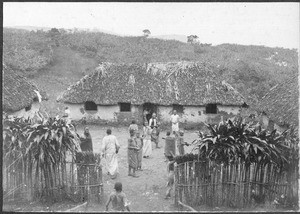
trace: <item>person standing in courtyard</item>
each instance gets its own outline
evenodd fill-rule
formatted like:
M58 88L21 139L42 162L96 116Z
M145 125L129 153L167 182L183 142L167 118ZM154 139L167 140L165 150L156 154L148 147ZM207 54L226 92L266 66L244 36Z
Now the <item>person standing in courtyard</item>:
M80 153L78 154L78 158L86 164L94 164L95 162L95 160L93 152L93 147L92 138L88 127L85 127L83 136L80 136L80 146L82 153Z
M129 205L127 200L126 195L123 191L122 193L122 183L118 182L116 182L114 186L115 191L110 194L107 202L106 203L106 211L108 211L109 205L111 202L112 204L112 211L126 211L124 210L130 211Z
M132 120L132 122L129 127L128 130L130 134L131 130L134 131L134 135L138 130L138 125L137 125L135 120Z
M118 171L118 160L117 155L120 148L120 146L117 139L112 133L111 129L107 129L106 134L107 132L107 136L104 137L102 141L102 155L105 159L105 165L104 167L109 175L110 175L112 179L116 178Z
M93 146L91 134L90 135L89 129L90 128L86 127L85 126L83 135L84 136L80 137L81 142L80 146L82 151L91 152L93 152Z
M85 127L84 130L83 136L80 137L80 141L81 141L80 145L82 152L83 153L77 153L77 159L81 160L83 164L95 164L96 160L93 151L93 147L92 138L88 127ZM97 179L96 171L91 169L95 167L93 167L81 165L81 167L78 167L77 172L78 179L79 185L84 185L85 180L84 182L86 176L89 176L89 184L93 184ZM87 198L87 196L88 192L84 190L84 188L81 189L86 192L85 193L85 198ZM86 169L89 168L89 170Z
M173 110L173 114L171 116L172 132L174 134L178 132L179 130L179 115L178 115L176 110Z
M149 122L149 126L150 126L152 130L151 137L151 141L155 142L156 148L161 148L158 146L159 140L159 134L160 132L157 119L156 113L154 113L152 114L152 118L150 118Z
M148 122L145 122L143 129L143 137L144 141L143 150L143 157L145 158L149 158L150 155L151 157L152 151L151 134L152 131L149 125L148 126Z
M167 159L167 160L172 157L175 156L176 149L175 142L175 138L171 136L170 137L171 133L170 131L167 131L166 135L167 135L165 139L165 148L164 152L165 156Z
M143 140L140 136L140 132L138 132L137 131L135 140L138 148L139 148L137 158L137 162L138 162L137 166L137 170L143 171L142 170L142 165L143 149Z
M128 176L136 177L140 177L136 175L136 171L138 164L138 159L137 161L139 147L138 149L135 138L135 133L132 129L130 132L130 138L128 140ZM131 172L132 170L132 174Z

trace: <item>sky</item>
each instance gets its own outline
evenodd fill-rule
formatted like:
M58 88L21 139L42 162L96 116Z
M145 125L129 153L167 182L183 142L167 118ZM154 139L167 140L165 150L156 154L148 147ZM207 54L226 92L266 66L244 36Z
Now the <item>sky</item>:
M76 2L63 3L57 2L52 3L46 2L7 2L3 4L3 27L22 26L53 27L60 28L96 28L122 35L141 36L144 29L149 29L152 36L159 35L167 35L174 34L187 36L192 34L198 36L201 43L211 43L214 45L225 43L232 43L246 45L261 45L273 47L295 48L299 50L299 3L206 3L146 3L112 2L108 3L100 2L88 2L90 3Z

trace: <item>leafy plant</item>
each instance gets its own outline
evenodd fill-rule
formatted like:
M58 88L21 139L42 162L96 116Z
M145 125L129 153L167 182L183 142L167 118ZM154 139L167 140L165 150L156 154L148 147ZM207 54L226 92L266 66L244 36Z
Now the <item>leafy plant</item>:
M35 185L38 185L40 173L42 175L41 186L44 187L44 193L47 195L53 195L52 189L56 186L57 177L60 172L64 173L63 171L66 159L66 152L70 152L74 154L79 150L78 145L74 137L75 132L68 127L64 119L56 118L43 119L34 124L29 120L17 118L10 119L6 118L4 121L4 161L5 165L14 170L16 170L16 161L20 162L22 167L26 167L27 176L31 178L33 172L35 172Z
M197 157L194 155L188 154L183 157L177 157L177 162L185 162L193 159L214 161L218 163L230 164L240 161L247 164L255 163L259 163L264 165L268 163L273 163L281 168L286 170L290 167L295 166L299 159L298 154L299 149L297 144L298 138L294 130L289 129L282 133L279 133L275 130L271 132L264 130L259 126L255 125L251 122L247 123L243 122L242 117L233 121L229 120L226 122L222 122L217 125L206 125L210 132L207 136L199 132L199 139L195 141L193 151L198 153Z

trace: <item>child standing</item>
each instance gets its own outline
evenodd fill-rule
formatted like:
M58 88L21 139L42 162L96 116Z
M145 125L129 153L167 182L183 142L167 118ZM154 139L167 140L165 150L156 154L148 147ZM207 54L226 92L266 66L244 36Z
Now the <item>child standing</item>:
M112 203L112 210L115 211L125 211L125 207L127 210L128 211L130 211L127 200L126 196L124 192L122 192L122 183L118 182L116 182L114 187L115 191L111 193L108 200L106 204L106 211L108 211L108 207L111 201Z
M170 131L167 131L165 141L165 148L164 152L165 156L167 159L171 157L175 156L176 149L175 142L175 138L171 136L170 137L171 133Z
M129 127L128 129L129 133L132 131L134 131L136 133L138 130L138 125L137 125L135 120L132 120L132 122Z
M143 140L140 136L140 134L138 131L136 134L136 138L135 138L138 149L139 147L137 158L137 162L138 162L137 166L137 170L143 171L142 170L142 165L143 149Z
M171 191L173 187L174 183L174 164L175 162L173 157L168 157L169 162L168 163L167 168L168 176L167 189L165 199L169 199L171 196Z
M158 136L159 133L156 127L155 126L152 130L151 135L151 141L155 143L156 147L157 148L161 148L158 146L159 138L159 134Z
M138 152L139 148L137 146L136 141L134 137L135 133L132 129L130 132L130 138L128 140L128 166L129 164L128 172L128 176L136 177L140 177L135 174L137 167L138 163L137 156L138 156ZM131 172L132 170L132 174Z

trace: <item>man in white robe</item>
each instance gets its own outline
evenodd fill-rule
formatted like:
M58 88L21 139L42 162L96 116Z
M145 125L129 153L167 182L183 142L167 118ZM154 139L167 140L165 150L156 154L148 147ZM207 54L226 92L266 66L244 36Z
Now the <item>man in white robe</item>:
M176 134L179 130L179 115L178 115L176 110L174 110L173 113L173 115L171 115L172 131L173 134Z
M111 129L107 129L107 136L104 137L102 141L102 158L103 156L105 160L104 167L109 175L110 175L112 179L116 178L118 171L118 161L117 156L120 146L117 139L114 135L111 134Z

